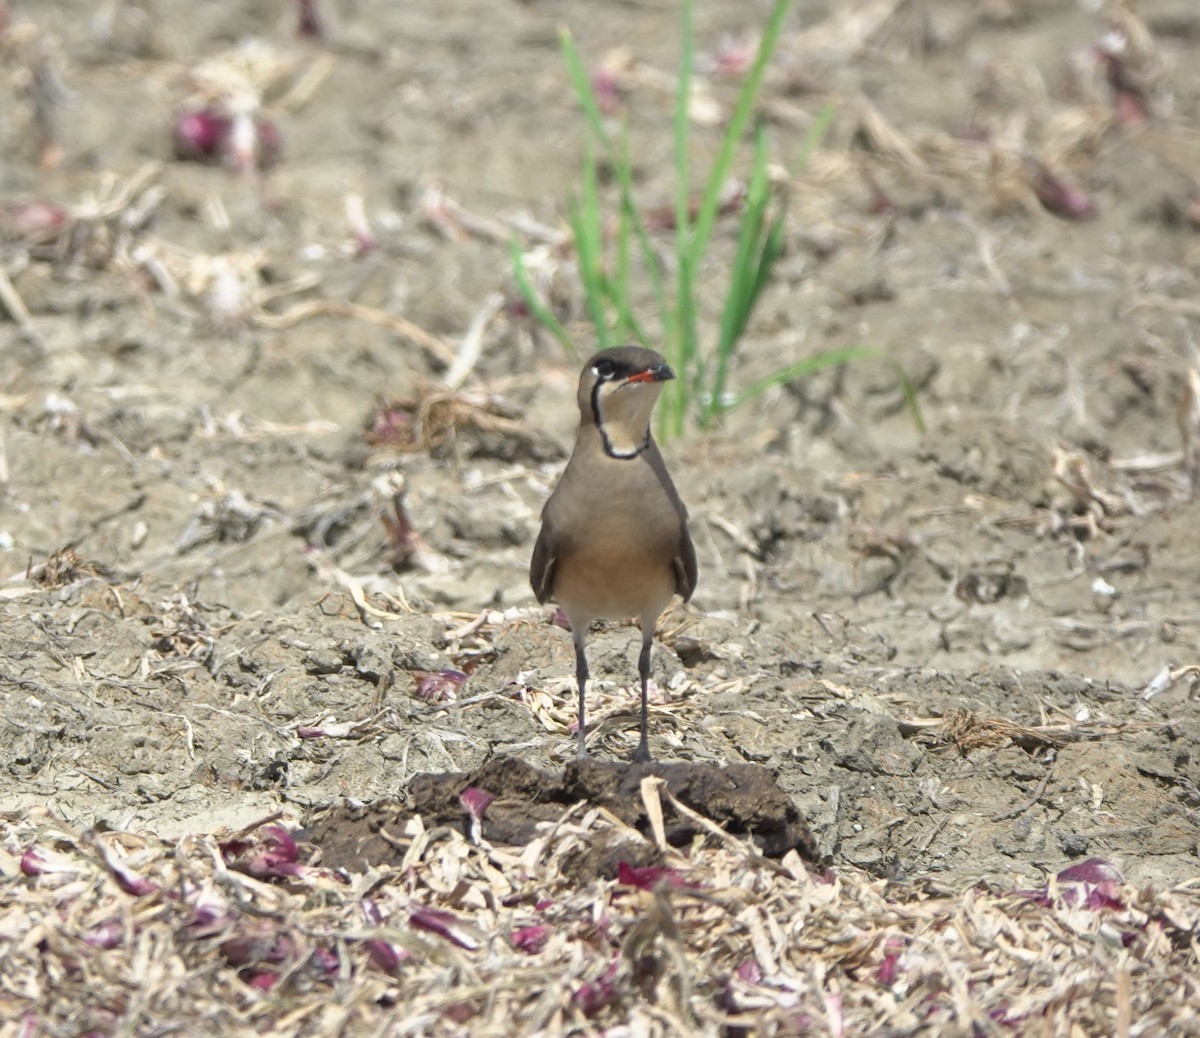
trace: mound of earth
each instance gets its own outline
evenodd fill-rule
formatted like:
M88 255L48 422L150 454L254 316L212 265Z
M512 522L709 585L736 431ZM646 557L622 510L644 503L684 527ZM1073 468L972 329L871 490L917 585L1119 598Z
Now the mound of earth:
M556 828L578 804L608 812L632 830L626 838L590 848L585 857L593 874L612 876L619 861L640 865L657 864L656 829L671 847L686 847L699 837L722 831L734 837L749 836L766 856L778 858L793 849L810 862L817 858L816 846L802 816L769 769L750 764L725 767L689 762L616 763L590 758L573 761L559 775L538 769L518 757L498 757L470 773L420 774L411 780L404 803L382 802L361 809L340 805L324 810L311 820L305 836L322 851L322 865L356 870L371 865L401 863L410 843L399 838L412 818L418 815L426 827L453 826L469 832L476 823L483 841L521 847Z

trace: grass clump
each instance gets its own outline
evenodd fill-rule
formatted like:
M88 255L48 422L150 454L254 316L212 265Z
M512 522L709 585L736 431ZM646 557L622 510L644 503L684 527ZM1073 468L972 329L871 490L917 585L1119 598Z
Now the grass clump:
M722 193L759 96L765 70L776 46L792 0L776 0L713 162L694 202L692 194L690 102L694 56L693 1L684 0L682 11L682 50L673 126L675 186L673 263L668 264L655 247L646 220L633 198L633 167L624 133L618 139L607 129L598 101L574 41L564 29L561 35L562 50L573 88L584 110L588 131L580 192L568 212L587 309L599 349L631 341L662 350L679 377L666 385L659 409L659 436L668 439L683 434L686 416L693 412L701 428L709 428L727 412L755 398L769 388L837 364L879 356L873 349L853 347L823 352L777 370L745 387L731 388L730 375L739 344L783 247L787 201L772 192L768 171L768 146L764 128L755 130L749 175L740 215L737 240L715 342L708 346L700 334L699 278L722 202ZM535 293L516 241L512 248L515 279L534 317L559 340L576 360L580 355L566 330ZM649 328L635 312L635 288L640 277L648 282L658 320ZM611 172L619 202L615 221L607 220L600 198L600 167ZM827 107L812 126L800 155L801 166L826 129L834 113ZM605 227L615 226L609 242Z

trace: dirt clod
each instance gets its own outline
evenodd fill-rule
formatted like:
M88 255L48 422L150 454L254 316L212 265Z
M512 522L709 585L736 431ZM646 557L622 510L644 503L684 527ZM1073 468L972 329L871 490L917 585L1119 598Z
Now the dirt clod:
M544 772L518 758L500 757L470 773L420 774L410 782L406 804L382 803L363 809L331 808L312 821L306 831L307 839L322 849L322 862L331 867L360 868L370 864L395 863L403 859L404 847L395 840L411 817L419 816L427 828L442 825L469 830L468 813L460 798L464 790L477 788L492 796L482 819L482 837L490 843L521 847L544 833L575 803L602 808L648 838L652 830L641 795L641 782L652 775L662 779L669 796L733 836L749 836L768 857L780 857L793 849L812 862L818 855L802 816L768 769L754 765L736 765L723 768L705 764L659 762L642 765L607 762L591 758L570 762L560 776ZM695 819L676 809L665 796L662 801L665 836L671 846L682 847L711 832ZM607 852L596 857L597 867L609 875L617 860L630 860ZM650 864L657 856L634 850L636 864Z

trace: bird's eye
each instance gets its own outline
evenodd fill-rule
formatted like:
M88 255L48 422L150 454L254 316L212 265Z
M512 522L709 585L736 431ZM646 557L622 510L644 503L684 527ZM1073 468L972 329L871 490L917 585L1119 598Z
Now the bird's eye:
M606 359L602 359L593 366L592 370L595 375L604 380L611 379L614 375L616 370L614 364L610 361Z

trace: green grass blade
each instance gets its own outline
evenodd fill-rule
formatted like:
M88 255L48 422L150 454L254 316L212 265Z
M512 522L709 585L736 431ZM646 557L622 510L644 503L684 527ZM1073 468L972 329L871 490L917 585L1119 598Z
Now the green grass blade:
M604 120L590 80L569 30L563 27L560 31L560 45L572 87L583 109L590 129L597 139L607 142L608 136L604 126Z
M918 432L923 434L928 430L917 398L916 388L908 377L902 366L895 360L889 361L898 376L907 407Z
M569 31L564 28L560 32L560 43L570 81L584 111L587 124L594 139L598 142L611 165L616 179L622 214L637 243L646 274L649 278L659 312L663 315L665 335L669 340L671 333L671 310L666 293L666 279L662 264L634 201L632 187L632 166L627 154L622 154L615 146L605 127L604 120L585 68Z
M701 426L707 426L726 406L724 399L730 364L738 342L745 330L761 292L768 282L771 268L782 247L783 215L782 209L768 225L767 212L772 200L768 174L768 156L765 134L760 130L756 136L755 157L742 215L739 235L716 348L716 369L701 406Z
M753 290L755 255L758 249L761 215L752 213L748 209L743 222L729 288L722 314L716 347L716 364L711 383L707 388L701 407L701 426L706 426L723 407L723 399L730 361L746 322Z
M687 255L691 224L690 207L690 123L689 115L692 73L694 53L693 0L684 0L681 13L682 27L681 54L673 128L673 140L676 183L675 214L677 255L682 260Z
M564 327L550 309L542 301L534 288L524 261L524 254L518 241L514 237L510 242L510 253L514 278L517 286L534 319L550 332L572 359L578 362L581 358L578 350Z
M881 360L888 364L896 373L906 405L918 433L924 434L927 428L919 403L915 387L900 364L877 349L869 347L855 346L824 352L778 370L753 383L738 394L724 411L732 411L772 388L795 379L809 376L827 368L862 360Z
M597 251L595 213L590 210L586 198L581 201L573 201L568 207L568 220L573 232L579 274L584 290L585 303L594 326L597 340L600 348L608 346L608 327L605 309L605 289L603 273Z
M737 251L735 255L731 281L730 304L727 308L732 318L728 342L721 341L718 353L726 362L744 328L757 295L765 281L762 276L762 265L768 234L764 229L771 197L767 171L767 152L765 135L760 131L756 138L755 157L743 211Z
M757 279L754 290L755 301L765 288L774 264L783 252L784 237L786 221L786 206L782 204L776 213L768 232L762 251L762 256L757 273Z
M818 114L807 132L793 167L794 171L799 171L806 166L813 152L824 138L836 115L836 106L832 103L828 103Z
M627 342L635 323L633 311L632 288L633 277L631 265L632 241L632 230L627 213L623 208L619 211L617 225L615 265L609 287L614 310L613 340L617 343ZM628 134L623 131L621 143L621 160L624 165L629 164Z
M729 173L735 148L740 140L758 97L766 67L776 46L792 0L776 0L763 33L755 59L739 94L735 109L722 140L718 155L710 174L698 211L692 241L693 256L700 256L705 252L718 210L720 195Z
M692 247L691 187L690 180L690 106L694 53L694 0L684 0L681 13L681 49L673 127L673 135L676 189L675 204L676 287L675 312L676 341L668 343L668 359L676 368L678 383L672 386L671 427L674 435L681 435L688 400L695 397L704 373L699 368L698 334L694 280L696 269Z
M778 370L758 380L739 392L726 410L734 410L770 389L789 381L811 375L824 369L859 360L882 359L882 355L877 350L866 347L847 347L842 349L823 352Z
M731 280L730 294L722 320L721 331L717 349L720 363L707 400L702 409L702 426L707 426L718 415L744 401L745 393L731 404L724 403L725 390L732 354L769 279L775 263L782 253L786 226L786 202L780 204L764 233L766 211L770 198L765 132L761 128L756 135L754 163L743 216L742 231ZM797 167L802 168L827 131L837 109L828 104L819 114L807 133L797 160ZM910 401L910 411L915 407L915 396ZM914 419L919 422L919 410L914 410ZM768 376L767 387L775 383Z

